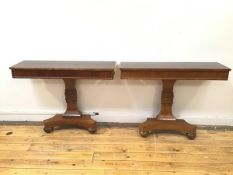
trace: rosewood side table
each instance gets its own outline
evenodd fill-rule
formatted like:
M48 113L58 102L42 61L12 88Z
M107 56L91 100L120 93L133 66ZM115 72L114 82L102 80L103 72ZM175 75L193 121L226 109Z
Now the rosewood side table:
M143 123L139 125L139 134L144 137L148 136L151 132L170 131L174 131L186 135L190 139L194 139L196 136L196 126L192 125L188 123L184 120L175 118L172 112L173 96L173 90L174 84L176 80L227 80L229 73L230 69L218 63L214 62L122 62L120 65L121 75L121 79L129 79L162 80L163 86L161 98L161 109L159 113L156 117L149 118Z
M57 114L53 117L44 121L44 131L48 133L52 132L55 127L70 126L75 126L81 128L87 129L91 133L95 133L96 129L96 123L92 118L91 120L91 115L82 114L77 105L77 93L75 85L75 79L113 79L114 75L115 62L105 61L107 62L100 61L94 62L96 61L23 61L11 67L12 74L13 78L34 78L41 79L63 79L65 86L65 98L67 105L66 110L64 114Z

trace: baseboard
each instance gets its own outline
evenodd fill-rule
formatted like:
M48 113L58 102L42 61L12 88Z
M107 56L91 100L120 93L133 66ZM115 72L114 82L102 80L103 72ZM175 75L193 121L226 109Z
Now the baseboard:
M13 125L36 126L42 126L43 124L43 122L31 121L0 121L0 125ZM128 127L138 127L138 123L123 123L105 122L99 122L96 124L100 127L121 127L119 128ZM197 128L200 129L210 130L214 130L219 131L217 130L226 131L233 131L233 126L221 125L197 125Z
M114 123L129 124L133 124L138 125L136 124L141 123L146 120L147 117L150 117L150 115L145 113L146 112L138 112L133 114L129 113L123 113L112 111L114 112L108 112L108 114L103 114L99 116L93 116L92 118L98 122L99 123ZM35 122L36 123L41 122L46 119L51 117L58 112L49 113L51 112L47 113L0 113L0 123L5 122L3 123L11 122L9 123L20 122L24 123L31 122ZM197 125L202 126L206 125L207 126L232 126L233 128L233 117L226 117L220 116L222 117L209 116L191 115L185 114L187 115L182 115L187 122Z

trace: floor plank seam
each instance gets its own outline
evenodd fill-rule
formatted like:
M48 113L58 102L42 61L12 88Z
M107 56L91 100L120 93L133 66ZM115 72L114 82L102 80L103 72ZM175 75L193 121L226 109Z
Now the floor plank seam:
M93 152L91 161L93 165L94 160L95 152Z
M158 135L154 134L154 151L157 152L157 136Z
M171 172L175 172L192 173L211 173L214 171L209 171L204 169L194 170L174 170L176 169L168 170L159 170L155 168L155 169L137 169L119 168L85 168L81 169L75 168L70 169L64 168L65 169L58 168L54 169L56 168L18 168L12 167L14 168L8 167L0 167L0 169L13 169L18 170L44 170L51 171L49 170L62 171L117 171L124 171L143 172L150 171L158 173L163 172L167 173ZM223 173L232 172L228 170L224 170L226 171L220 171ZM204 175L208 175L210 174L206 174ZM228 174L224 174L222 175L226 175Z
M47 170L51 171L49 170L62 171L85 171L83 170L88 171L126 171L133 172L137 171L142 172L148 171L151 172L156 172L161 173L159 172L170 173L174 173L178 171L174 170L165 170L149 169L132 169L134 170L130 169L122 168L118 169L114 168L102 169L98 168L100 169L92 169L88 168L84 169L63 169L55 168L57 169L49 168L14 168L16 167L11 168L7 167L2 167L4 168L0 168L0 169L4 169L8 168L6 169L25 170ZM204 170L196 171L192 171L184 170L181 172L190 173L194 173L203 172L207 172Z

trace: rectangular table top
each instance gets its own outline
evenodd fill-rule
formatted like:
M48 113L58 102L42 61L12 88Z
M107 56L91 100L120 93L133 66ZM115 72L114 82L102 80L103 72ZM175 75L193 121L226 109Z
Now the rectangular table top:
M121 78L124 79L174 79L195 80L227 80L229 72L231 69L219 63L215 62L121 62L120 66L121 74Z
M115 64L117 64L113 61L23 61L9 68L12 70L12 76L15 78L66 78L87 79L113 79L114 73Z

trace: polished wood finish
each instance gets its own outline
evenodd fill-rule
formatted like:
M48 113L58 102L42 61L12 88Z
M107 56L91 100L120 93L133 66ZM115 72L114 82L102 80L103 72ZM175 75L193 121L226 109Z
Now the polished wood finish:
M11 67L12 73L13 78L40 78L45 79L49 78L58 79L63 79L65 86L65 98L67 106L66 110L64 114L57 114L53 117L44 121L44 131L48 133L53 132L54 128L66 126L75 126L81 128L87 129L91 133L95 133L96 129L96 123L92 118L91 120L91 115L82 114L77 105L77 91L75 85L75 79L113 79L114 74L115 62L102 62L80 61L23 61Z
M52 132L55 127L70 126L75 126L81 128L87 129L90 133L94 133L96 130L96 123L92 118L91 120L91 115L86 115L82 114L78 108L77 103L77 92L75 86L75 79L64 79L65 87L65 98L67 105L67 106L66 110L64 114L57 114L53 117L44 121L44 131L48 133Z
M215 62L122 62L120 63L120 67L121 69L140 70L146 70L150 69L151 70L159 70L174 71L178 71L178 70L182 71L186 70L191 71L206 71L204 70L213 71L222 71L229 70L231 69L219 63Z
M123 62L120 64L121 74L121 79L155 79L162 80L163 86L161 97L161 109L159 113L156 117L147 119L144 123L140 124L139 128L139 132L141 136L145 137L149 134L153 132L168 131L174 131L186 135L190 139L194 139L196 136L196 126L190 124L183 120L179 120L175 118L172 112L172 107L174 95L173 90L174 85L177 80L227 80L229 73L230 69L218 63L212 62L195 63L175 62L166 63L160 62L156 63L156 62L151 63L147 62Z
M58 79L64 78L83 79L111 79L114 75L115 62L107 61L23 61L9 68L12 70L12 74L13 78L29 78Z
M1 175L82 175L156 175L232 175L233 169L233 131L211 129L213 130L197 129L197 139L190 141L179 135L169 134L152 134L146 139L137 136L137 127L123 126L113 126L109 127L103 126L98 129L95 135L89 135L85 130L70 129L59 131L52 134L45 134L42 130L43 126L26 125L0 125L0 169Z
M157 79L161 80L165 79L172 80L227 80L228 78L228 74L230 70L229 68L225 66L215 62L123 62L120 64L121 74L121 78L124 79Z
M161 97L161 108L160 112L157 117L159 119L175 120L175 118L172 113L173 98L174 98L173 88L174 86L175 80L162 80L163 85L163 89Z
M67 108L65 113L64 116L80 116L81 114L81 113L77 106L77 91L75 85L75 79L64 79L65 87L65 99L67 104Z

